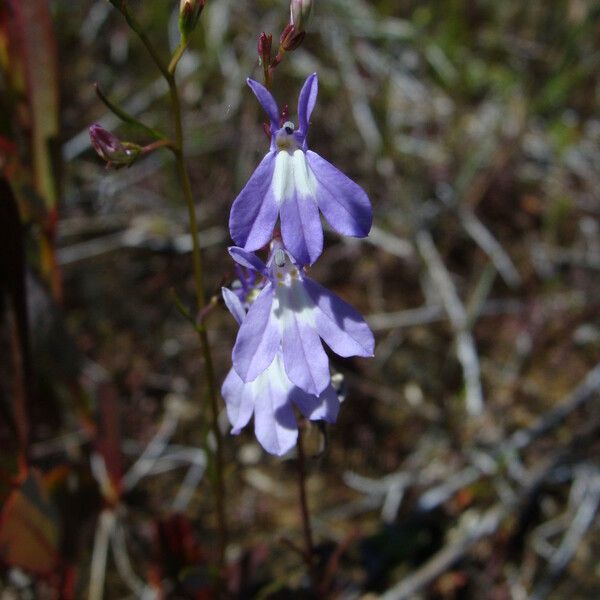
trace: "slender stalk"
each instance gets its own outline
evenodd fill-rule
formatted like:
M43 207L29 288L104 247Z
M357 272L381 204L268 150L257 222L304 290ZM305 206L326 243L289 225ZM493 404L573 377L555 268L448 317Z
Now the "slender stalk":
M306 459L305 455L303 434L304 424L301 422L298 429L297 450L298 455L297 460L298 482L299 499L300 505L305 547L305 559L314 591L318 590L318 580L314 560L314 547L310 517L306 491Z
M175 76L175 70L187 44L183 42L176 50L168 66L164 62L137 21L129 11L124 0L109 0L113 5L122 13L130 27L138 36L168 84L173 114L175 133L174 144L168 144L175 157L177 174L188 211L190 233L192 240L192 256L197 308L197 313L201 313L205 307L205 296L202 256L198 238L198 226L196 212L190 180L185 164L181 107ZM221 575L224 567L227 534L223 472L223 444L218 422L219 408L213 360L205 324L202 320L196 326L199 335L204 363L204 367L207 390L211 408L211 425L216 443L214 478L215 498L219 536L218 547L218 568Z
M141 152L143 154L148 154L160 148L167 148L173 151L177 150L172 141L167 139L162 139L142 147Z
M174 53L168 66L168 72L173 75L175 71L180 60L188 46L188 41L181 41Z
M145 47L157 67L161 72L164 77L168 80L169 76L168 68L147 36L139 23L131 13L128 8L125 0L109 0L113 6L119 10L123 15L130 28L135 32Z
M205 324L202 320L196 325L200 337L208 395L211 409L212 428L216 444L215 458L214 481L219 537L218 562L220 570L224 564L227 535L223 473L224 462L223 457L223 443L218 421L219 410L213 360ZM169 74L168 80L175 127L175 144L178 149L174 152L177 172L188 211L190 231L192 242L192 254L194 278L198 312L203 311L205 304L205 294L202 257L198 237L198 229L196 211L189 177L185 164L181 111L179 96L175 81L174 74Z

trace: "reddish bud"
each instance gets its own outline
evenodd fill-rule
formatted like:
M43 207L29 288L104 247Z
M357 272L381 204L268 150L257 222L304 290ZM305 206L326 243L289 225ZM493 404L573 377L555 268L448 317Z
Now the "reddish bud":
M305 36L305 31L297 31L294 25L290 23L286 26L281 34L280 39L280 45L283 50L289 52L294 50L298 48L302 42Z
M272 34L267 35L264 31L258 38L258 53L260 64L268 66L271 60L272 42Z
M89 129L90 140L93 147L96 152L102 159L106 161L108 167L117 167L130 166L139 156L141 149L138 145L126 142L122 142L114 135L98 124L92 124Z

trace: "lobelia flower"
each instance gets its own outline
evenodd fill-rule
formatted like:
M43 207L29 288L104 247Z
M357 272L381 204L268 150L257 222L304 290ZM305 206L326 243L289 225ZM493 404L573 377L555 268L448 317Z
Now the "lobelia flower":
M372 221L372 212L370 202L364 190L331 164L307 147L307 137L310 117L316 102L318 87L317 73L308 76L301 90L298 103L298 129L289 121L280 126L278 107L271 93L258 82L248 79L248 84L269 116L271 139L270 149L234 202L231 211L229 223L231 235L237 245L251 251L261 248L269 242L278 217L281 223L281 233L285 246L300 265L311 264L321 255L323 244L323 232L319 214L320 210L332 228L341 234L356 237L367 237Z
M238 434L254 414L255 434L259 442L267 452L280 456L286 453L296 444L298 428L293 408L294 404L306 418L312 420L324 420L331 423L336 421L340 402L336 391L331 384L318 396L308 394L290 381L285 372L281 350L279 350L268 367L253 381L244 383L233 367L229 372L222 386L221 392L224 399L233 434ZM222 291L225 303L236 320L241 326L246 315L246 310L238 294L224 287Z
M253 382L272 364L275 356L281 350L283 366L290 381L309 394L319 396L330 384L329 362L320 338L337 354L343 357L354 356L373 357L374 343L373 335L363 318L351 307L335 295L307 277L279 240L274 240L267 266L255 255L241 248L233 247L229 249L231 255L239 264L266 277L266 284L251 306L240 327L233 351L233 367L244 383Z

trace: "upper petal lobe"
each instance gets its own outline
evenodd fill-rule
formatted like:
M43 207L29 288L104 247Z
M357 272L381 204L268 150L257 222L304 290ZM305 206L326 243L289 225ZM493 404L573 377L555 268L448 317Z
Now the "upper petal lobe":
M299 131L305 139L308 130L309 122L310 117L315 105L318 92L318 78L316 73L312 73L306 80L299 95L298 106Z
M271 120L271 126L273 129L277 129L279 125L279 112L277 104L274 98L267 88L255 80L247 79L247 83L257 98L259 102Z

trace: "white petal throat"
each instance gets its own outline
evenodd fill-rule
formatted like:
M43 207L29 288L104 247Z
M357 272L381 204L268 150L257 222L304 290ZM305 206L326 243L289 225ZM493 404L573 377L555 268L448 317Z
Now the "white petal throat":
M306 159L305 153L301 150L297 149L293 153L283 150L278 152L275 161L275 165L272 182L272 190L278 205L295 196L308 199L314 202L316 197L317 181Z

